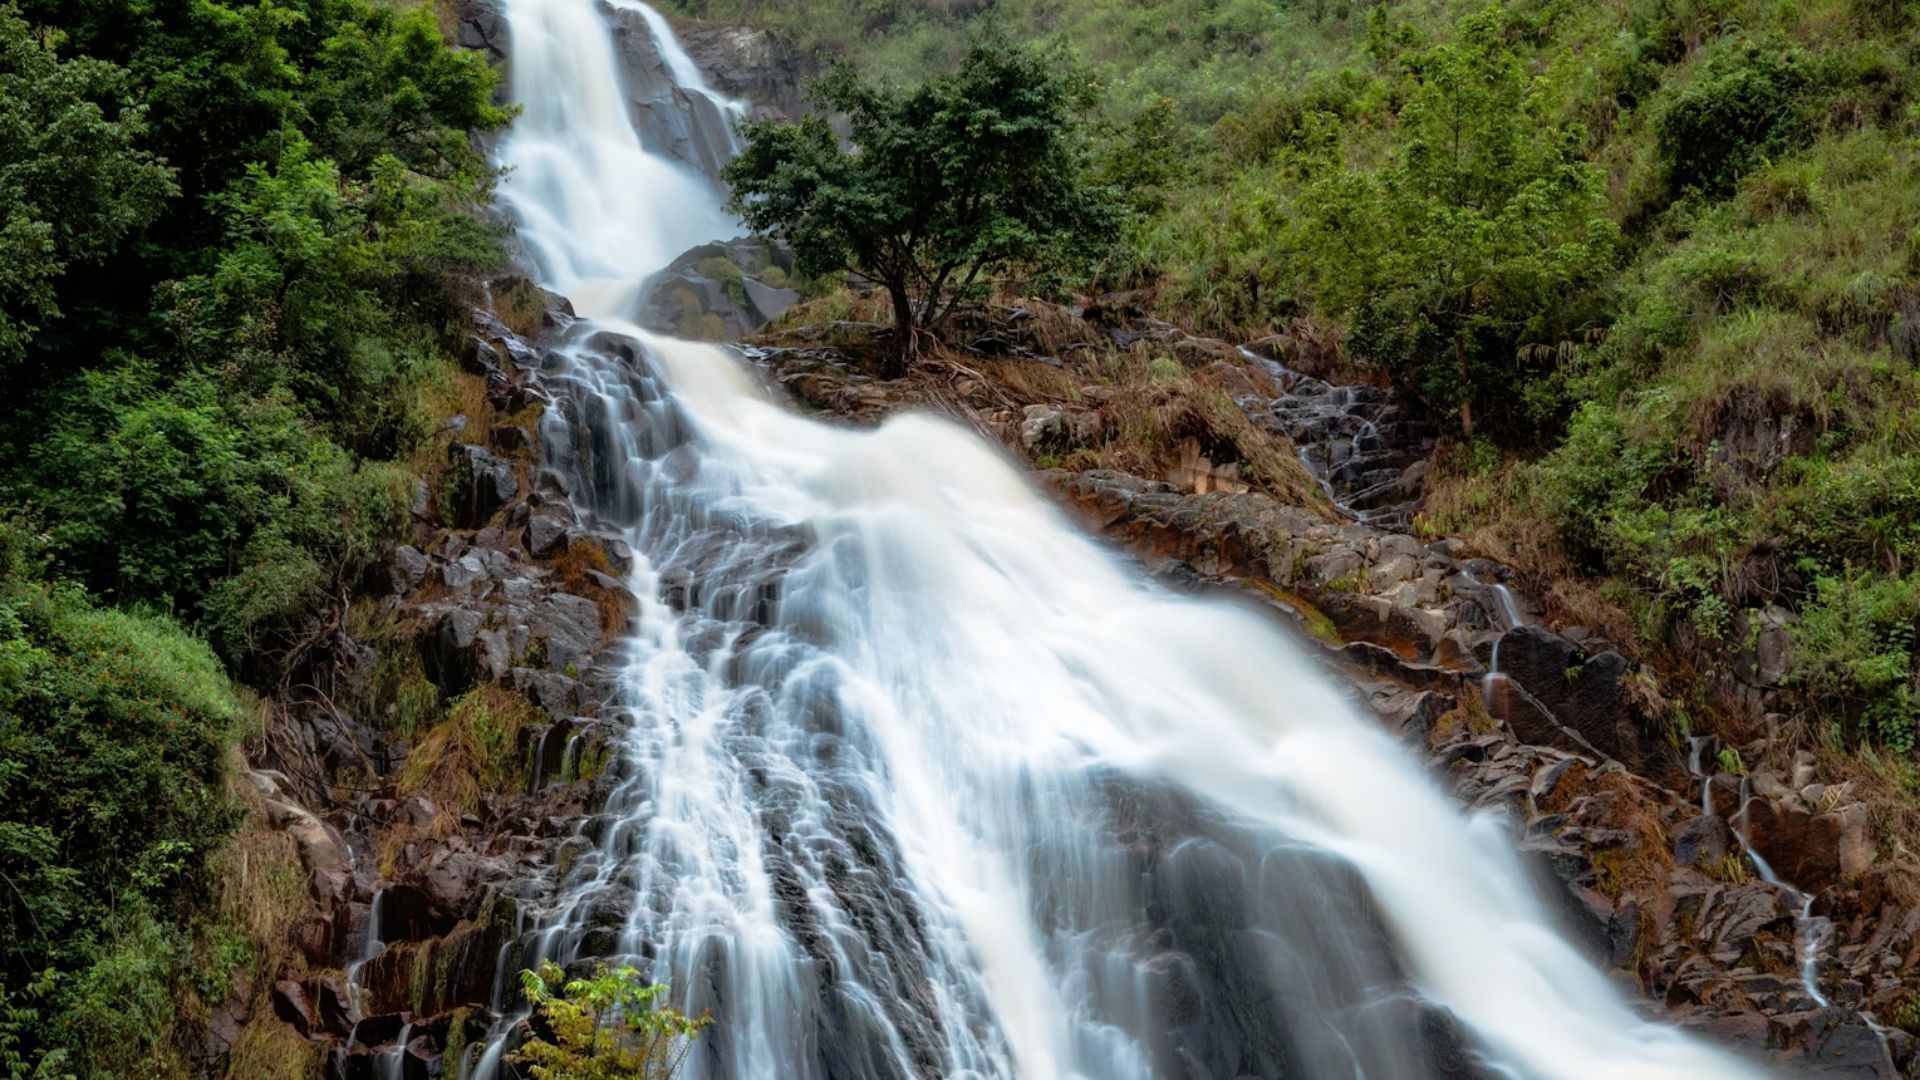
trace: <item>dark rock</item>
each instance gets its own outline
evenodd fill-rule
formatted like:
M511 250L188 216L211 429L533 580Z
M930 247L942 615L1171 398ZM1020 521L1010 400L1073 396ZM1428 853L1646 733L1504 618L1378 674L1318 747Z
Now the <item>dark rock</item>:
M570 664L582 666L598 641L601 632L599 608L591 600L565 593L554 593L532 609L529 624L533 637L544 646L546 666L554 670L563 670Z
M1731 830L1724 819L1716 815L1703 814L1687 820L1674 834L1674 857L1677 864L1710 870L1718 866L1729 853L1737 850Z
M1521 626L1503 633L1498 644L1499 670L1517 683L1562 726L1575 733L1592 748L1640 774L1659 779L1676 777L1682 773L1679 760L1660 732L1637 711L1624 681L1631 676L1630 665L1619 653L1609 651L1590 656L1582 654L1572 643L1538 626Z
M1820 892L1835 883L1841 874L1841 820L1837 814L1815 815L1800 807L1783 801L1753 797L1743 805L1737 820L1748 842L1781 879L1805 891Z
M432 565L425 555L411 545L401 544L395 549L391 574L395 590L399 592L409 592L421 585Z
M690 321L707 315L718 319L727 338L741 338L771 321L801 297L795 290L768 286L754 279L753 274L791 261L790 254L763 241L738 240L701 245L682 254L649 281L642 305L641 324L663 331L679 331Z
M355 1023L353 1010L347 997L339 983L328 976L308 980L306 986L308 995L314 1006L314 1017L320 1029L343 1039L351 1033Z
M303 985L295 980L282 980L275 983L271 996L271 1003L276 1016L293 1027L304 1037L310 1036L316 1030L315 1019L315 1009Z
M564 549L571 526L561 519L545 514L536 514L529 521L525 535L529 552L536 557L549 557Z
M493 63L502 63L507 59L509 38L507 20L496 0L461 0L453 6L457 20L456 39L461 47L485 52Z
M454 515L452 524L460 528L479 528L498 510L518 496L519 484L510 464L498 458L483 446L455 442L449 446L448 455L452 468L443 482L448 486L443 505Z
M797 119L806 111L801 88L806 73L798 56L787 43L763 29L744 25L698 22L676 28L682 45L715 89L731 98L755 102L755 110Z
M1806 1070L1820 1076L1895 1080L1898 1076L1886 1044L1855 1012L1839 1008L1824 1008L1808 1012L1771 1018L1770 1035L1774 1043L1800 1062Z

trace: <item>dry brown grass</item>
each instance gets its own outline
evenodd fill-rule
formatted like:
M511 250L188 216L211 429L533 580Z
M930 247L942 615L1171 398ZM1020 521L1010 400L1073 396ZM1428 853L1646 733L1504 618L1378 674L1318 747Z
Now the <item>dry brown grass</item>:
M242 1078L288 1078L318 1076L322 1074L326 1055L324 1045L304 1039L291 1026L279 1020L267 998L267 992L263 989L253 1002L252 1019L241 1031L231 1050L226 1076L238 1080Z
M593 600L599 610L603 640L620 633L634 614L633 598L624 590L605 587L593 578L592 572L616 577L609 557L597 542L571 543L551 562L566 591Z
M548 301L545 293L528 279L515 276L511 281L498 286L493 291L492 299L494 311L508 328L521 337L531 339L542 330Z
M215 906L221 920L242 928L262 951L261 964L268 967L302 966L298 953L290 948L291 928L313 909L307 889L307 873L301 861L297 844L287 832L271 827L264 800L250 784L236 778L230 788L246 812L242 826L209 857L209 875L214 884ZM236 752L230 767L236 773L246 765Z
M1598 890L1614 901L1627 894L1645 897L1663 895L1674 866L1667 835L1660 816L1661 800L1638 779L1617 768L1590 769L1580 762L1570 767L1540 809L1548 813L1567 813L1578 799L1587 796L1606 796L1598 805L1604 808L1597 821L1582 822L1624 831L1634 839L1631 846L1604 850L1592 856Z
M519 693L494 684L483 684L452 702L444 719L425 734L407 756L396 786L404 794L421 794L437 803L444 811L473 812L477 807L484 792L518 791L525 786L528 764L520 747L521 730L539 721L541 713Z

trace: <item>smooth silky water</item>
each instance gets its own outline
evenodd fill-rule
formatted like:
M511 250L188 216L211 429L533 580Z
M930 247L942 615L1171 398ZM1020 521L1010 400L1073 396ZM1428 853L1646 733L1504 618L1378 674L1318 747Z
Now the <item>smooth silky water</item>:
M692 1078L1024 1077L1099 1080L1156 1077L1416 1078L1445 1076L1468 1053L1486 1075L1567 1078L1755 1076L1754 1068L1637 1015L1555 928L1497 819L1468 817L1259 611L1169 595L1080 534L996 452L952 423L907 415L869 432L822 424L788 413L732 351L655 335L629 322L645 279L686 248L736 231L706 179L640 145L622 91L605 9L590 0L508 0L512 94L525 110L502 148L503 192L533 271L581 313L547 363L558 405L541 422L549 472L596 525L625 530L638 556L630 583L640 599L617 716L626 724L618 786L572 862L501 962L622 960L671 985L676 1005L715 1017L686 1066ZM686 94L721 103L654 14L661 55ZM461 1065L467 1077L502 1073L499 1036ZM509 979L496 1004L513 1013Z

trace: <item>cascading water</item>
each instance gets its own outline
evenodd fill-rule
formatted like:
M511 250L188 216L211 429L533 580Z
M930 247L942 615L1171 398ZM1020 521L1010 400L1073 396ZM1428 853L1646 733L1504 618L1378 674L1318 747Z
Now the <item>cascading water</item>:
M509 0L514 95L526 111L500 157L515 169L501 189L537 274L582 312L547 366L558 404L541 423L551 478L597 526L624 529L637 556L631 584L640 601L625 684L621 782L575 858L502 965L608 958L637 963L685 1008L715 1015L687 1069L696 1078L1028 1077L1034 1080L1220 1076L1413 1078L1483 1074L1563 1078L1751 1076L1750 1067L1637 1016L1551 926L1496 819L1463 818L1421 771L1258 612L1174 597L1141 580L1076 531L994 452L950 423L909 415L868 433L814 423L780 409L729 351L655 336L628 322L640 284L680 250L725 230L709 189L641 147L622 108L602 12L589 0ZM499 1037L462 1066L466 1076L495 1076L504 1055Z

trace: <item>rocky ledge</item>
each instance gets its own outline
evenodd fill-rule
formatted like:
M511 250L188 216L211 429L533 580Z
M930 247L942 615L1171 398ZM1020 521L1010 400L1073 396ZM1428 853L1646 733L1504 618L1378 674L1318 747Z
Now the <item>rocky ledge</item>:
M1349 515L1328 500L1247 466L1259 449L1208 426L1163 429L1154 447L1115 446L1141 429L1118 403L1129 393L1116 354L1147 370L1205 377L1167 380L1174 395L1224 391L1274 441L1316 432L1286 455L1335 461L1355 450L1352 423L1299 424L1302 375L1285 361L1313 342L1280 337L1247 351L1115 311L1051 311L1032 303L1000 310L969 346L935 355L910 379L883 382L870 373L883 328L848 324L792 328L764 338L754 353L771 379L809 409L868 424L902 408L937 408L971 425L1035 469L1035 479L1089 530L1109 538L1165 583L1187 590L1232 592L1271 606L1382 721L1419 751L1464 806L1504 815L1576 941L1644 999L1647 1010L1797 1072L1858 1077L1920 1076L1912 1029L1920 1025L1920 878L1912 865L1875 849L1866 807L1844 784L1824 785L1809 755L1796 758L1793 775L1742 774L1741 756L1680 728L1658 680L1593 630L1550 623L1497 563L1475 557L1459 539L1424 537L1356 520L1407 522L1425 466L1383 454L1396 471L1367 481L1395 486L1395 499ZM1380 391L1370 387L1334 398L1380 403ZM1072 467L1104 460L1132 461L1132 469ZM1189 406L1161 399L1162 414Z
M457 388L460 410L446 421L412 502L410 526L380 580L368 582L288 681L310 685L312 704L283 708L243 777L258 829L286 836L304 884L304 898L285 915L287 942L259 987L244 981L214 1024L207 1058L243 1057L262 1025L284 1025L326 1075L344 1078L449 1075L448 1064L485 1033L507 995L502 949L517 935L516 912L578 843L580 826L605 802L613 726L607 714L624 661L622 636L636 604L624 581L633 556L618 533L596 531L582 520L541 450L541 419L555 403L542 380L538 330L569 318L565 305L519 279L502 279L492 291L516 298L524 325L516 332L491 306L475 310Z

